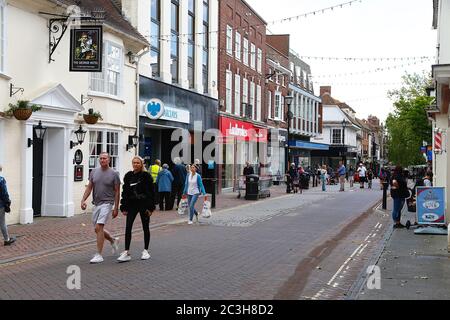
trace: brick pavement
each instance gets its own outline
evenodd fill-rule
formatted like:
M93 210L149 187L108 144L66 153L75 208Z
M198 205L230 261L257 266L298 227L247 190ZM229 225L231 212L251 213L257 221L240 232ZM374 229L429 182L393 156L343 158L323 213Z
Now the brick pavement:
M11 235L17 236L18 241L11 246L3 247L3 241L0 245L0 264L10 260L33 255L46 253L73 245L87 243L96 240L91 221L91 214L82 214L71 218L50 218L48 217L36 218L34 223L30 225L12 225L8 227ZM216 211L228 209L250 203L243 198L237 199L237 193L224 193L216 196ZM151 222L152 226L169 223L181 219L176 211L165 212L163 213L157 210L152 217ZM123 235L125 231L125 217L120 214L118 218L108 223L106 229L114 235L119 236ZM275 186L271 188L271 197L274 198L285 195L285 186ZM138 218L134 226L134 231L141 231L141 225ZM201 206L201 200L197 203L199 210Z

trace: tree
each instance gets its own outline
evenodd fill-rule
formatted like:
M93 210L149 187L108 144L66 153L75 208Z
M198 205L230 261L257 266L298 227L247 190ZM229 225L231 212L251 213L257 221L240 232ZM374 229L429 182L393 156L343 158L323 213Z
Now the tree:
M431 142L432 136L432 127L427 115L425 108L430 105L433 99L427 96L425 89L431 84L430 76L426 74L416 74L407 74L402 77L403 83L402 87L388 92L388 96L394 101L394 112L390 113L386 121L386 126L388 133L388 140L387 144L389 155L389 161L397 165L405 167L412 165L426 164L426 161L419 149L423 146L423 141Z

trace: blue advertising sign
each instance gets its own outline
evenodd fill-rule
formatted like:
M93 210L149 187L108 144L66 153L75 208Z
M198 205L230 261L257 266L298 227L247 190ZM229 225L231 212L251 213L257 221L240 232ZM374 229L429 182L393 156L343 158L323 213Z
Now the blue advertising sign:
M431 150L429 150L428 149L427 154L428 161L432 161L433 159L433 151Z
M420 148L421 153L426 153L427 151L427 147L425 146L421 147Z
M445 225L445 187L417 187L417 196L416 200L417 210L417 221L419 225Z

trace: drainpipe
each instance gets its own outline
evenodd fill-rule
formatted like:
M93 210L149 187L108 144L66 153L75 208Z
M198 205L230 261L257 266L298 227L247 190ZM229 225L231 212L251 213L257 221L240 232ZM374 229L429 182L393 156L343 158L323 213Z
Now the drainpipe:
M142 57L149 52L149 47L145 47L142 51L135 55L136 73L135 85L136 87L136 133L139 137L140 135L140 101L139 97L140 97L139 79L140 75L139 70L139 64ZM135 156L139 155L140 140L135 149Z

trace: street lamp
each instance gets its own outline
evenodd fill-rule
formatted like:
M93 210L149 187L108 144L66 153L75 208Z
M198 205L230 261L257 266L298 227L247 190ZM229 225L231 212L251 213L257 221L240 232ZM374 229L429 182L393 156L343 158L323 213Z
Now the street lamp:
M126 147L126 150L129 151L132 147L136 148L139 142L139 137L136 132L134 135L129 135L128 139L128 143Z
M85 138L87 131L83 130L81 126L81 124L78 130L74 132L77 138L77 142L70 141L70 149L72 149L76 146L78 145L82 145L85 139Z
M347 165L346 162L346 156L345 139L345 131L348 124L347 120L345 118L342 122L343 131L342 140L343 152L343 156L342 160L343 160L345 166Z
M288 172L289 168L289 155L290 127L290 123L293 118L293 114L290 109L290 106L293 100L293 97L289 95L290 96L285 96L284 100L287 106L287 141L286 148L285 163L286 173Z
M37 140L43 140L46 132L47 128L42 126L42 122L40 120L38 124L38 125L34 127L34 129ZM30 138L28 138L28 142L27 144L29 149L32 146L34 141Z

